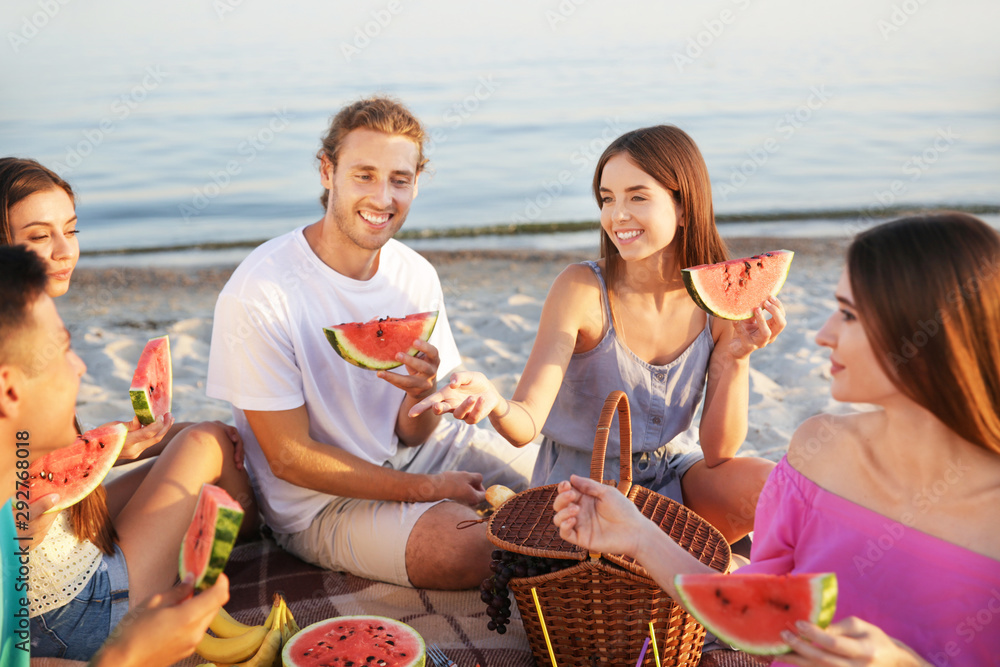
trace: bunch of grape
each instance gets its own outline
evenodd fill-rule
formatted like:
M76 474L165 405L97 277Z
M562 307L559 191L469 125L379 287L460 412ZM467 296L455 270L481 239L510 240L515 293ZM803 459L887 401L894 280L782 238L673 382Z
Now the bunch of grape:
M512 578L532 577L553 572L573 565L576 561L560 559L540 558L497 549L492 552L491 572L495 573L481 583L481 599L487 606L487 613L491 620L487 624L488 629L502 635L506 632L506 627L510 622L512 599L508 584Z

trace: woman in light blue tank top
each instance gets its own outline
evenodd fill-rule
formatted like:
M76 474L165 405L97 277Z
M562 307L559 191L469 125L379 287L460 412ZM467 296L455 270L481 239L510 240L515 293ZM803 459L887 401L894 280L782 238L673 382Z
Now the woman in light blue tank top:
M687 295L680 269L726 260L728 254L715 226L708 172L698 148L687 134L674 126L657 126L631 131L612 142L598 162L593 187L601 213L601 261L571 265L558 276L547 297L534 346L512 400L505 400L482 373L457 373L446 388L414 406L411 416L429 409L474 423L488 416L498 432L517 447L544 436L531 484L553 484L575 474L588 476L595 430L604 401L611 391L622 390L629 396L632 423L633 481L685 503L716 526L732 543L752 530L756 500L774 463L759 458L735 457L748 429L749 354L773 341L785 326L784 309L775 296L765 300L749 320L737 322L710 318ZM604 478L618 479L618 431L616 422L611 429ZM699 405L703 408L697 430L692 424Z

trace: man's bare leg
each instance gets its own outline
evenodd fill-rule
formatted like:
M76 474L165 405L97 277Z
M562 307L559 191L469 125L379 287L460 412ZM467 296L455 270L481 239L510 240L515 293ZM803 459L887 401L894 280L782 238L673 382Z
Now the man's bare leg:
M485 522L460 530L455 527L461 521L480 518L471 508L454 502L443 502L432 507L420 517L411 532L406 547L406 564L408 576L413 587L440 590L457 590L478 587L483 580L490 576L490 555L494 547L487 539Z

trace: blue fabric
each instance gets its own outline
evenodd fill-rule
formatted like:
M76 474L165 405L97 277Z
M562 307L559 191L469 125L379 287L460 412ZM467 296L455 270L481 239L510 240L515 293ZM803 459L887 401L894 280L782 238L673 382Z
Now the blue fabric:
M628 395L631 414L633 465L633 482L681 502L680 479L691 466L704 457L697 443L697 429L691 424L704 394L707 370L714 344L708 317L704 329L676 359L665 365L652 365L639 358L621 342L611 320L607 286L596 262L586 262L597 277L601 287L606 334L594 349L572 356L565 376L549 415L541 431L544 436L530 486L558 483L572 473L588 476L595 432L601 411L609 393L619 389ZM620 443L617 413L609 430L604 479L618 479Z
M62 658L71 660L88 661L97 651L128 610L129 602L127 568L122 550L116 544L114 557L103 556L97 571L76 597L64 606L51 610L31 619L31 650L33 656Z
M26 547L22 550L21 544L17 539L12 510L12 503L9 498L0 510L0 628L3 632L0 636L0 667L28 667L30 658L29 649L29 637L27 581L21 570L22 560L27 560Z

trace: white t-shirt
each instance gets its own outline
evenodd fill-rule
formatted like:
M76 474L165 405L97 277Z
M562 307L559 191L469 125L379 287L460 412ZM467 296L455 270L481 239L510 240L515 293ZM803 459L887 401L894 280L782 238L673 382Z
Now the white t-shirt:
M248 467L255 480L266 521L276 532L289 533L304 530L333 496L285 482L274 475L242 411L278 411L307 406L311 437L380 466L395 454L398 442L394 427L405 393L369 371L349 364L335 352L324 335L323 326L436 310L440 313L430 341L440 353L439 377L444 377L461 362L447 317L439 277L430 263L403 244L391 239L381 250L378 272L368 281L353 280L331 269L316 256L305 239L302 227L261 245L242 262L221 292L216 305L208 372L207 395L229 401L245 448Z

